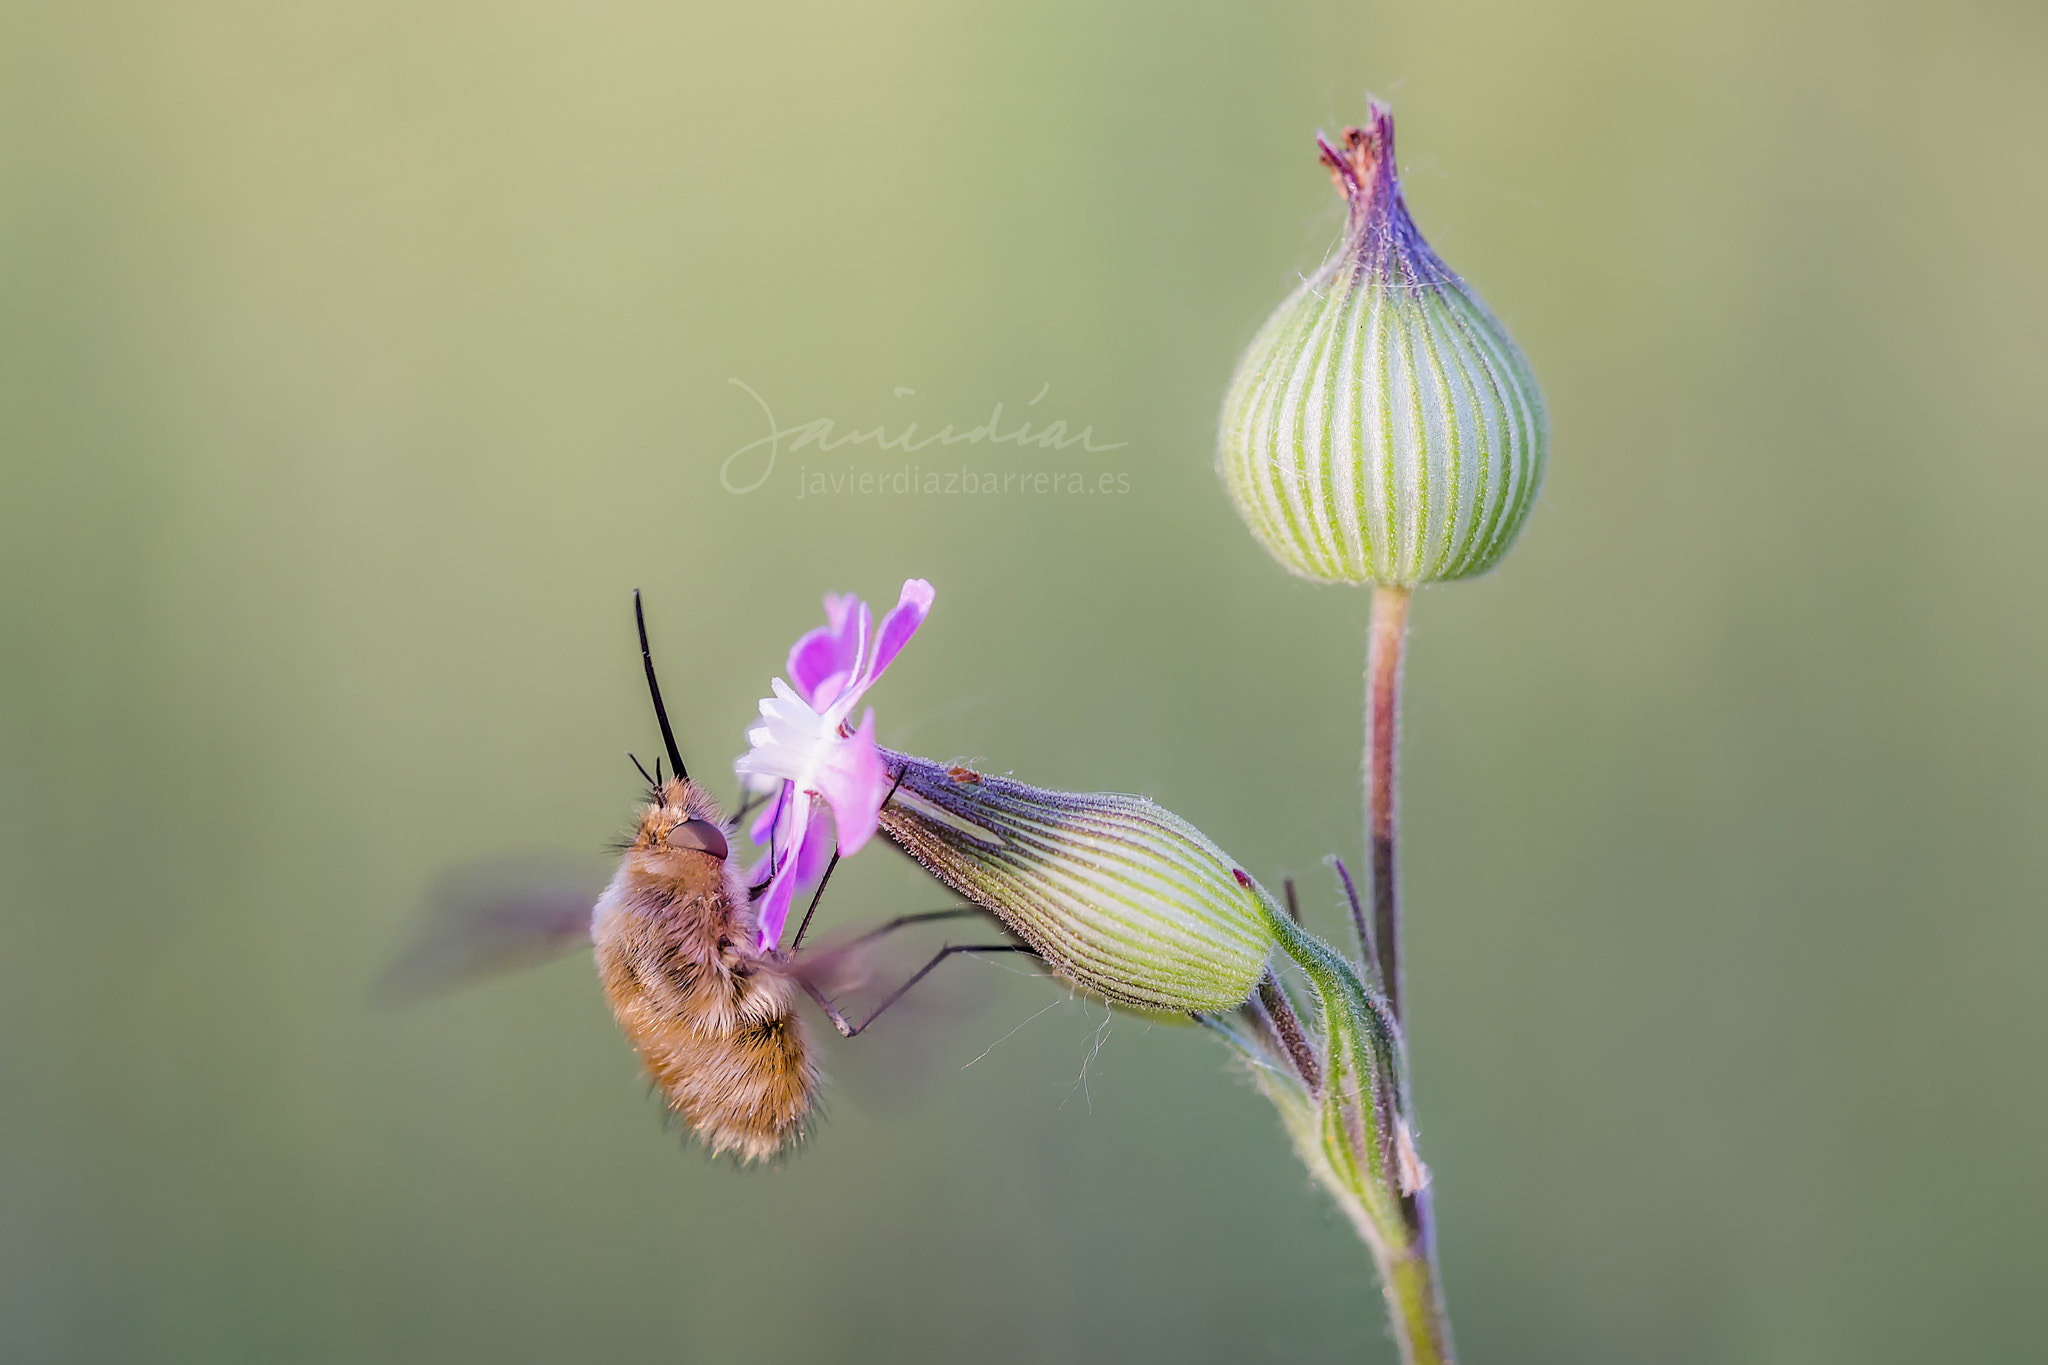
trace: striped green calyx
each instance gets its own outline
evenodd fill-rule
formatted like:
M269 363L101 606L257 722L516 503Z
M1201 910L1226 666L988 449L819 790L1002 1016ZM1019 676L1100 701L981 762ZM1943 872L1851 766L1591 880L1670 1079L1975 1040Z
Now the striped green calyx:
M1340 146L1318 137L1322 158L1350 209L1344 238L1330 258L1271 315L1240 360L1226 398L1220 423L1218 468L1233 500L1256 538L1291 572L1320 581L1410 586L1482 573L1497 562L1520 532L1543 476L1548 437L1543 397L1527 362L1506 330L1417 232L1400 194L1390 113L1375 100L1368 129L1346 128Z
M1278 939L1266 907L1222 851L1190 824L1142 797L1112 794L1075 794L1036 788L1013 780L887 751L882 756L897 787L880 814L881 829L949 888L994 913L1065 977L1120 1004L1182 1014L1232 1010L1251 997Z
M1404 1362L1441 1362L1453 1359L1432 1264L1430 1174L1417 1151L1405 1046L1391 1006L1377 986L1378 964L1370 955L1356 964L1284 917L1274 916L1280 948L1308 989L1300 996L1276 979L1235 1015L1207 1017L1202 1021L1236 1047L1260 1089L1273 1101L1304 1164L1347 1215L1375 1257Z

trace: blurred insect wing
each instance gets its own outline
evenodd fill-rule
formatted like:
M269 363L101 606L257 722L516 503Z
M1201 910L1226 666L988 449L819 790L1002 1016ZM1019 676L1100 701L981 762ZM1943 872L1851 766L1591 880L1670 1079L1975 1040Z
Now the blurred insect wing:
M524 857L483 859L441 876L430 891L415 935L395 957L375 985L374 997L393 1004L414 1003L479 979L537 965L589 944L592 908L603 885L603 873L568 857Z

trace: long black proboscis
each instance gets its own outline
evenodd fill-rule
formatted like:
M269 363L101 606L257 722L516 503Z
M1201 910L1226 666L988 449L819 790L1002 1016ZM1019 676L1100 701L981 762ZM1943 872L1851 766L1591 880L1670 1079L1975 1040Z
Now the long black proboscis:
M640 593L636 587L633 594L636 622L645 674L654 710L658 720L666 751L676 777L686 779L688 775L675 740L659 687L649 645Z

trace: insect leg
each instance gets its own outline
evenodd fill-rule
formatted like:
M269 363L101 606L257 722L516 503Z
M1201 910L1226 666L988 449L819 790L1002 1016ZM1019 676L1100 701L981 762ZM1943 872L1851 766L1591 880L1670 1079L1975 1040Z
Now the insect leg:
M853 941L848 947L869 942L906 925L985 912L979 906L963 905L940 911L915 913L899 916ZM793 956L802 941L827 884L840 859L840 853L835 850L797 932L785 954Z
M766 864L768 877L749 890L750 900L757 900L766 893L779 869L776 839L776 828L779 824L784 805L784 799L791 785L785 782L777 785L777 801L769 826L769 857Z
M840 860L841 854L835 843L834 851L797 931L790 944L789 953L794 954L801 943L810 924L827 885Z
M791 942L788 952L793 955L802 941L826 887L841 858L841 852L835 841L834 851L797 932ZM902 783L905 773L899 773L881 804L885 805L891 800ZM890 928L907 921L893 921ZM773 856L771 832L771 866Z
M842 1035L851 1039L863 1031L947 958L957 953L1025 953L1037 957L1035 950L1024 944L1003 944L999 945L954 945L941 949L932 959L887 997L867 1018L857 1025L850 1024L813 984L806 981L804 987ZM920 917L906 916L906 920Z
M741 804L729 819L729 823L736 829L746 816L767 800L768 793L757 793L744 796Z
M855 940L853 946L870 942L909 925L987 913L983 908L975 905L961 905L941 910L900 915Z
M829 951L835 953L843 953L864 945L907 926L934 921L988 914L984 908L976 905L964 904L940 910L899 915L874 929ZM795 956L797 941L792 941L791 946L780 954L785 959Z

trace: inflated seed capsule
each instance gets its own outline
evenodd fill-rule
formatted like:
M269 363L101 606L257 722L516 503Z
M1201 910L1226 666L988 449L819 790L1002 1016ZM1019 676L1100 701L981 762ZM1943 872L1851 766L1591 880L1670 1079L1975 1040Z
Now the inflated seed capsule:
M1279 940L1266 903L1229 857L1192 825L1144 798L1119 794L1061 792L884 750L895 787L880 816L881 829L951 889L995 913L1059 973L1117 1003L1184 1014L1232 1010L1252 995Z
M1413 224L1400 192L1390 113L1375 100L1368 128L1347 128L1338 144L1318 136L1323 160L1348 204L1348 221L1339 248L1268 319L1239 362L1221 416L1217 468L1253 535L1290 571L1315 580L1406 586L1479 574L1498 562L1523 526L1544 473L1548 424L1540 389L1520 349L1471 288L1432 251Z

